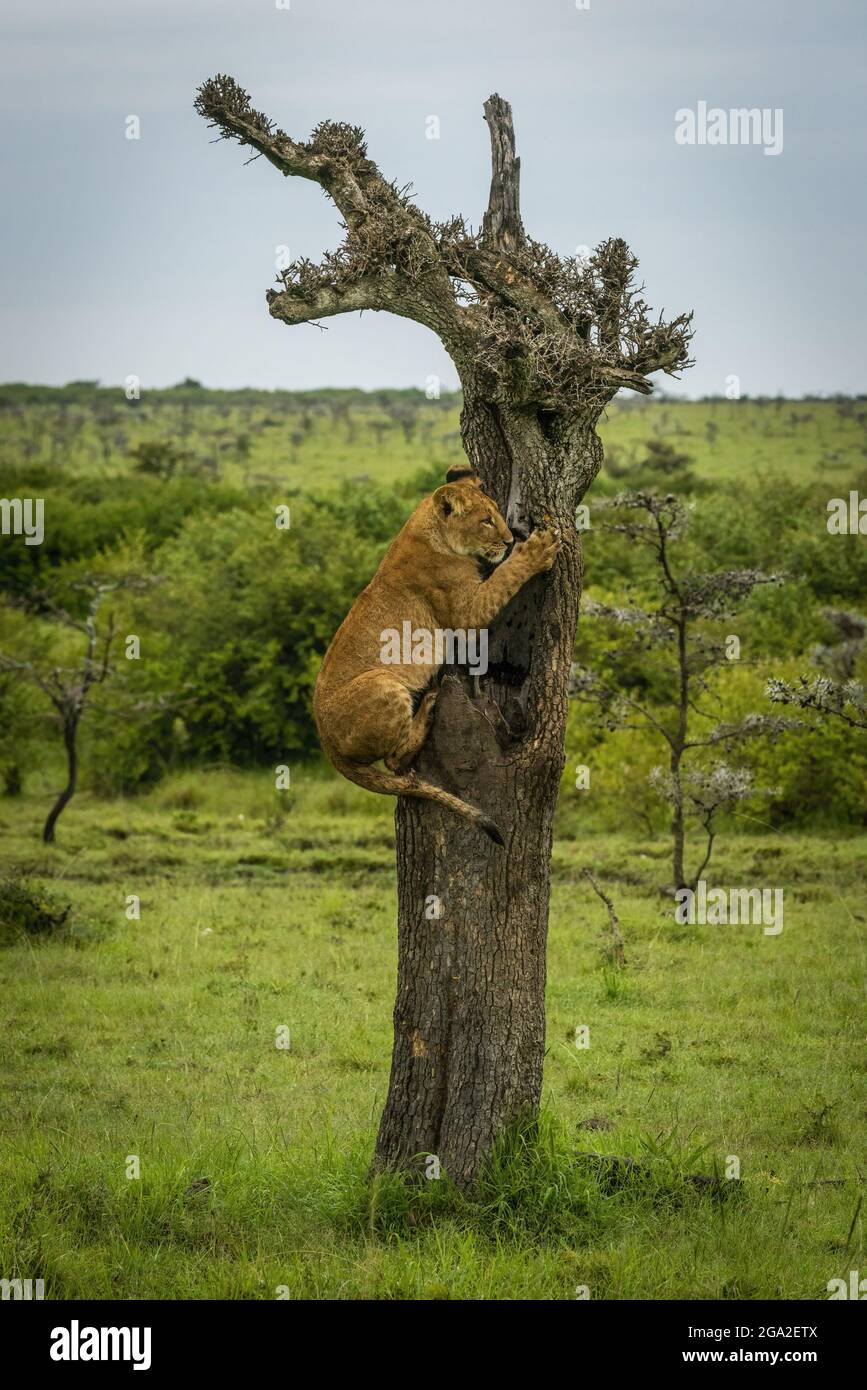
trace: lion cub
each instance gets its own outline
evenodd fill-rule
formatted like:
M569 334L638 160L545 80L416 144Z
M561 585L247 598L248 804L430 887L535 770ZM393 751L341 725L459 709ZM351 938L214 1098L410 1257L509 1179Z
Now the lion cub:
M325 655L314 693L314 714L323 750L336 769L351 781L371 791L429 799L447 807L475 823L497 843L504 844L500 830L480 810L420 778L410 768L428 735L438 691L428 688L439 667L433 659L384 664L382 646L388 631L452 632L486 629L505 605L533 575L551 569L561 544L557 529L537 529L524 541L516 542L505 559L514 537L495 504L483 491L480 479L468 469L451 469L445 483L419 505L390 546L371 582L356 600ZM480 577L479 559L497 566L486 580ZM382 759L390 773L371 766Z

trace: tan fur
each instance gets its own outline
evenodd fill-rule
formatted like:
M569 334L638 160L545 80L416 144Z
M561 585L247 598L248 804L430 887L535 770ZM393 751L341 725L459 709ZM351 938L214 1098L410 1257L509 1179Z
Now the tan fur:
M388 629L400 630L407 619L416 631L485 629L531 576L551 568L561 543L556 530L535 530L526 541L517 542L504 560L513 535L494 503L484 494L479 478L462 469L417 508L389 548L371 582L357 599L326 652L314 694L314 713L322 747L332 764L348 779L372 791L432 799L474 822L500 844L501 832L481 812L443 790L420 780L410 767L427 737L438 691L428 689L413 715L414 698L428 687L438 667L424 664L382 664L382 633ZM489 578L481 580L478 560L498 565ZM387 773L371 766L381 759L392 772Z

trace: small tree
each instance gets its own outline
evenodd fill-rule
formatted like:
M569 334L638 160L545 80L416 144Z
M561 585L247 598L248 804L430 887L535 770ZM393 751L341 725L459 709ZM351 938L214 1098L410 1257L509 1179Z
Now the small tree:
M659 484L668 491L694 491L697 481L691 467L693 459L670 444L666 439L648 439L645 457L630 468L626 486L634 490L650 489Z
M130 456L133 460L136 471L147 475L159 477L164 481L170 480L175 474L180 466L192 457L189 452L178 448L171 440L143 441L132 450Z
M38 661L21 661L0 652L0 670L19 673L23 678L33 682L51 702L55 711L54 717L61 729L67 762L67 781L50 810L41 836L46 844L54 843L57 820L76 792L78 777L78 736L81 723L95 687L103 684L115 674L111 661L111 650L115 634L114 615L110 613L102 631L98 625L100 611L107 595L122 588L143 587L143 581L129 577L115 580L87 577L74 583L73 588L88 594L86 617L79 619L43 596L39 601L39 611L48 614L64 627L81 634L84 639L84 649L79 664L74 667L63 667Z
M679 799L686 814L691 814L701 823L707 837L704 858L689 883L676 886L696 888L710 860L717 831L717 817L723 810L730 810L740 802L758 794L749 771L720 761L715 763L708 769L682 769L678 784L670 773L659 767L653 769L649 779L656 792L675 809Z
M599 523L597 528L619 534L650 551L652 562L649 581L656 595L655 608L615 607L592 601L585 603L583 612L615 624L619 633L617 644L605 654L602 671L573 665L570 695L598 706L608 729L641 727L658 736L668 751L668 769L658 768L651 775L652 786L672 805L673 868L673 888L694 887L710 859L718 813L754 793L748 775L721 762L711 767L692 768L689 763L697 751L718 748L730 751L752 738L777 735L800 724L797 720L757 714L696 731L697 722L715 718L696 702L712 696L708 676L730 660L728 643L707 625L732 615L758 585L780 582L780 576L752 569L707 573L676 569L671 548L685 530L687 511L675 496L640 490L597 503L594 513L610 514L616 519ZM699 872L688 880L684 864L687 814L698 816L709 838Z

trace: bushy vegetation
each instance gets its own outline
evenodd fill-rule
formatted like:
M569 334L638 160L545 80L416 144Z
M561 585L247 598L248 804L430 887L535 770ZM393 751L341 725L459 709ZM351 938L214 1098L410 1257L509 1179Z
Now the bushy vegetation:
M15 945L24 935L33 937L60 933L67 925L72 905L60 903L56 895L42 887L28 883L24 878L9 872L0 881L0 946Z
M85 579L140 576L149 582L121 588L113 598L118 679L107 683L82 721L80 786L105 793L142 791L172 770L218 763L265 767L304 760L317 751L309 701L319 660L331 635L412 507L460 456L457 397L428 400L419 391L211 392L191 381L132 400L86 381L60 389L14 386L0 388L0 494L45 499L45 540L38 546L5 536L0 545L0 648L25 660L76 665L75 635L56 621L57 608L83 618ZM590 527L585 539L588 601L617 608L651 602L654 576L640 549L594 525L594 505L628 489L674 492L688 510L682 560L700 572L756 568L785 575L784 584L755 589L729 629L716 623L715 636L738 635L742 656L709 678L705 705L716 724L771 712L766 683L811 674L814 650L831 639L827 608L858 609L867 593L867 549L861 536L829 536L826 525L828 499L867 486L867 401L674 401L616 400L603 427L608 464L589 495ZM779 825L864 825L867 760L863 732L813 719L803 732L745 749L743 761L763 795L738 808L738 815ZM623 733L590 722L586 707L574 706L564 785L583 824L661 829L670 813L646 778L660 757L648 730ZM0 671L0 768L7 793L20 788L58 745L49 703L15 671ZM668 695L658 664L637 663L632 693L662 715ZM616 639L589 618L580 627L576 660L602 666ZM595 781L592 798L574 793L574 766L592 761ZM141 656L124 661L123 638L137 635ZM289 526L278 525L278 509L288 509ZM863 655L852 674L863 679Z

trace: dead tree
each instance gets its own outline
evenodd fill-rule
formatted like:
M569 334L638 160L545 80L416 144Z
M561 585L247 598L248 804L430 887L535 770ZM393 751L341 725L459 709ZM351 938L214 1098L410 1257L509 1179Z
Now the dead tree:
M467 457L519 537L548 519L560 526L565 544L552 573L527 585L491 628L488 675L471 683L466 671L450 670L442 685L434 726L418 765L420 773L484 809L506 832L506 851L479 842L478 834L428 803L401 800L396 811L399 964L391 1080L375 1153L378 1167L406 1170L423 1154L437 1155L453 1181L469 1187L493 1141L514 1121L538 1110L543 1067L545 962L552 822L563 763L568 680L583 571L574 511L602 464L597 418L620 387L650 393L649 372L675 373L689 365L690 315L654 321L635 281L637 262L622 239L607 240L587 259L561 258L524 231L519 204L519 170L509 105L495 94L483 106L491 140L493 177L481 229L474 232L461 217L434 223L369 160L361 128L324 121L305 142L295 141L258 110L232 77L217 76L200 87L195 108L226 139L239 141L286 175L314 181L332 198L341 215L346 239L318 264L301 259L282 272L279 287L266 293L270 315L290 326L358 310L386 311L414 320L437 334L454 363L462 383L461 437ZM424 906L436 896L441 916L428 921Z

